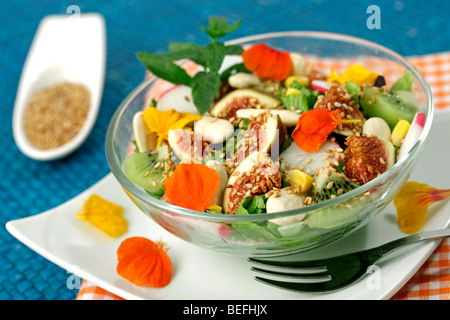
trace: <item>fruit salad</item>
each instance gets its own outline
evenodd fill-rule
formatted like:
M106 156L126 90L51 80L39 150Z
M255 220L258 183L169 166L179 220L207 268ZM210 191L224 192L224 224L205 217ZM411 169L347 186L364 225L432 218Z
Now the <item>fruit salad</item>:
M383 75L358 64L351 65L340 75L334 70L320 70L308 62L307 57L295 52L288 52L259 43L245 48L232 45L227 46L215 40L236 28L237 24L227 26L225 33L216 31L225 25L212 19L207 34L215 41L203 48L196 45L174 44L167 54L138 53L138 57L148 70L171 85L134 116L134 134L132 148L124 163L124 171L128 179L145 190L149 195L171 204L213 215L241 215L282 212L306 207L338 197L369 182L385 172L404 157L416 142L425 122L425 115L421 113L412 92L413 76L407 71L395 83L387 83ZM303 214L269 220L271 225L278 227L277 235L284 230L283 226L294 223L323 227L323 221ZM187 58L188 62L180 66L173 61ZM229 56L234 63L224 63Z

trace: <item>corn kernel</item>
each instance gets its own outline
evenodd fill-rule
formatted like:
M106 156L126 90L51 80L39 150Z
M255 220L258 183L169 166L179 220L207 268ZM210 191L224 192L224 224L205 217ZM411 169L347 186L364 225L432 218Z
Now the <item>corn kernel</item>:
M403 119L398 122L393 130L391 135L391 139L392 143L396 146L400 146L402 143L402 141L405 137L410 127L410 123L406 120Z
M294 81L296 81L302 85L307 86L309 85L309 78L305 76L289 76L285 81L285 85L288 89Z
M298 94L300 94L302 93L298 90L294 88L289 88L286 90L286 94L285 94L286 96Z
M295 188L299 188L300 193L304 193L307 191L312 187L312 183L314 182L314 178L311 176L297 169L294 169L289 172L285 180Z

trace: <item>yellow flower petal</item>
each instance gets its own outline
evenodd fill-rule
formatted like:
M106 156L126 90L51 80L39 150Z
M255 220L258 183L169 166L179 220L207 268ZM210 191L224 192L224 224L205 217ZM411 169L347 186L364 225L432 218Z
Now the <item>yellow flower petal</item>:
M144 120L150 132L155 132L158 136L158 142L156 147L160 147L165 138L166 139L170 130L180 129L184 127L191 122L200 119L200 115L196 115L188 113L179 113L172 109L164 111L157 110L155 107L151 106L152 107L147 108L143 113Z
M93 193L85 203L81 211L77 216L77 217L87 221L110 236L113 237L119 237L127 231L127 220L122 217L124 209L120 206L108 201Z
M342 86L347 82L353 82L361 86L368 84L373 84L378 75L377 73L367 70L363 66L359 65L350 65L344 72L340 77L333 68L327 80L329 82L338 81Z
M406 233L414 233L420 231L426 221L428 208L433 203L444 200L450 197L450 190L442 190L434 188L426 184L415 182L407 182L395 197L394 202L397 212L397 221L400 229Z

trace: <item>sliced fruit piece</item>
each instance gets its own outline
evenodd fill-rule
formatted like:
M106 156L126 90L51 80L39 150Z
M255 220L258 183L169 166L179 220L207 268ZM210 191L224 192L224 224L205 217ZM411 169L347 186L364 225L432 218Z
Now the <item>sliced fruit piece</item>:
M308 174L314 174L315 170L320 170L322 167L327 165L328 160L332 166L334 161L340 161L342 150L338 143L328 140L323 143L319 150L313 153L306 152L298 147L296 143L292 143L289 147L280 154L281 162L281 169L284 170L299 169ZM338 155L336 158L336 152Z
M224 199L223 208L225 213L234 215L240 203L245 197L251 197L257 195L264 194L275 187L280 189L282 181L282 175L277 165L267 156L257 151L255 151L242 161L235 169L228 179L227 186L224 193Z
M206 141L202 141L201 137L197 136L193 131L185 129L177 129L175 130L170 130L168 134L168 141L169 145L176 157L177 157L182 161L188 161L197 162L202 161L203 153L208 144Z
M216 192L212 203L218 206L222 206L223 204L223 196L228 180L228 175L225 166L217 161L213 160L209 160L204 164L210 168L215 169L218 174L220 178L220 184Z
M167 111L165 110L173 109L178 112L182 112L195 114L199 114L199 113L193 101L192 94L192 90L190 87L183 85L177 85L163 93L157 103L157 109L161 111Z
M134 136L139 152L144 152L149 151L155 149L157 142L157 136L155 132L150 132L146 124L143 116L143 112L137 112L133 118L133 130Z
M314 187L310 190L309 195L312 199L312 203L318 203L338 196L346 192L356 189L360 185L356 183L345 177L345 175L331 170L331 174L326 170L322 170L315 178Z
M164 187L162 181L170 172L174 170L174 166L169 157L169 149L167 145L162 145L161 147L149 152L134 153L127 157L124 162L124 173L130 181L141 187L154 196L159 197L164 194Z
M388 124L392 130L400 119L403 119L411 123L418 109L418 105L411 91L392 91L386 94L381 91L374 90L374 88L369 86L365 86L361 101L361 105L366 114L370 117L379 117L384 119Z
M210 110L211 115L215 117L229 119L236 116L236 111L240 109L256 108L259 109L272 109L277 107L280 105L280 101L273 96L263 91L252 88L247 89L238 89L231 92L217 102Z
M280 118L278 115L272 116L268 115L268 113L264 113L254 117L250 117L247 129L244 133L244 138L237 143L236 150L236 161L239 162L254 151L258 151L265 154L270 154L272 158L278 159L279 153L287 135L287 131Z
M426 118L425 113L418 112L415 116L404 139L397 156L397 161L398 161L405 157L417 141L419 137L423 130Z
M234 126L228 121L224 119L220 119L213 117L206 116L202 116L202 118L194 123L194 133L200 137L204 140L209 142L213 144L220 143L226 141L234 132Z
M280 118L285 127L295 127L297 124L300 114L296 112L290 110L274 109L273 109L269 111L271 115L278 115ZM255 117L263 113L267 112L267 110L255 109L241 109L236 112L237 117L242 118L246 118Z
M349 136L361 131L364 124L364 118L359 108L354 99L347 91L346 86L341 86L334 82L333 82L329 90L327 91L322 99L317 101L316 105L313 107L316 109L327 109L331 111L339 110L342 119L357 119L361 122L353 123L338 124L340 125L333 131L344 136Z
M387 170L395 164L395 149L392 142L373 137L355 135L347 138L345 144L348 146L344 152L347 155L344 159L345 169L347 176L351 179L355 179L361 185L362 185L370 181Z

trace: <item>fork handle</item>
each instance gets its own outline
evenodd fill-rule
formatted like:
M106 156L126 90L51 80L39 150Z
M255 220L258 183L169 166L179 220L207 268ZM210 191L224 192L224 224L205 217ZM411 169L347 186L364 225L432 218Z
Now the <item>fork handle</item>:
M389 253L396 249L400 248L400 247L422 241L429 240L436 240L444 238L450 236L450 229L445 229L441 230L424 232L412 235L392 241L380 246L378 250L380 254L384 255Z

